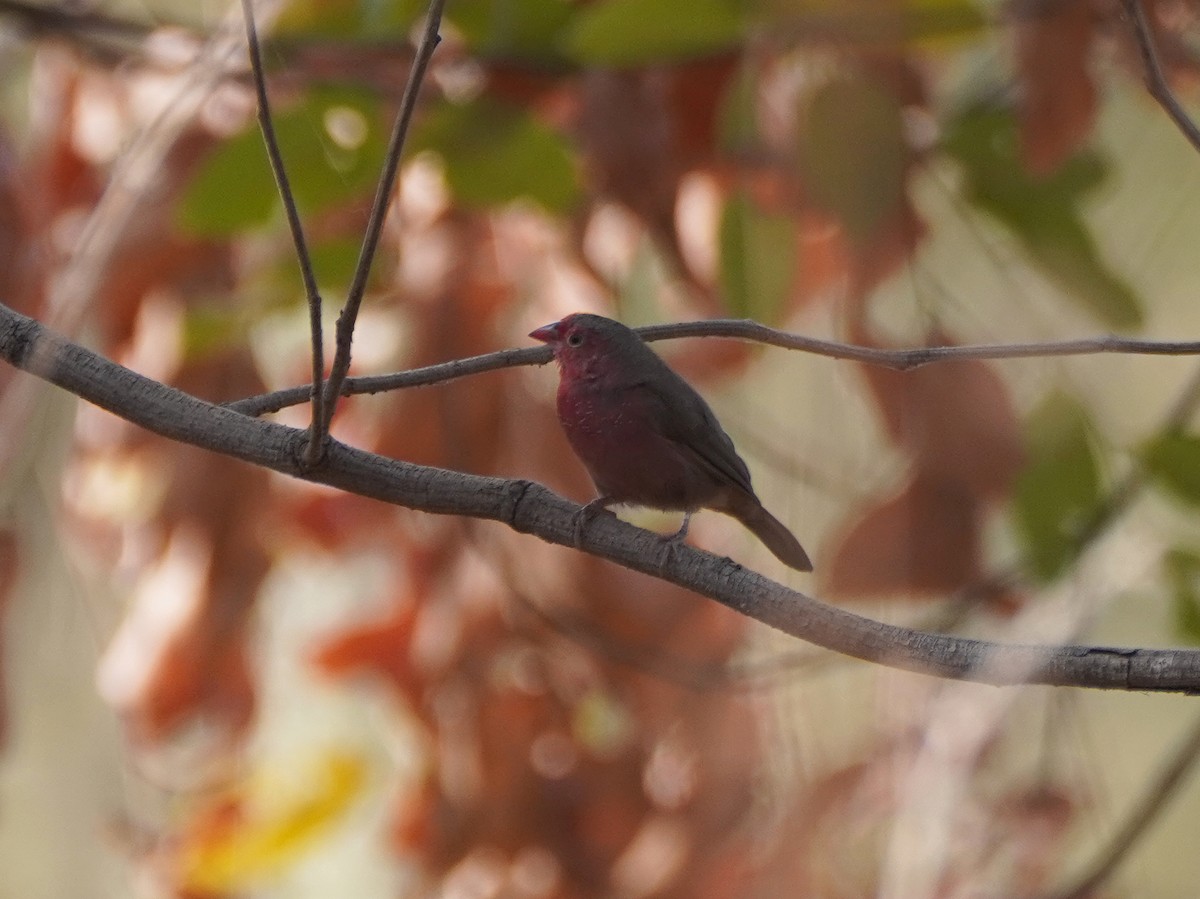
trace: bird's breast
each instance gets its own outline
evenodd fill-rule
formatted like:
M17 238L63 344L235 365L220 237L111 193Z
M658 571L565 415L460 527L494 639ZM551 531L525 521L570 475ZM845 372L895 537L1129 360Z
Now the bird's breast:
M709 504L721 487L681 446L663 435L661 424L654 421L652 412L630 391L577 383L560 385L557 406L561 425L572 447L588 471L601 494L616 501L669 510L694 510Z

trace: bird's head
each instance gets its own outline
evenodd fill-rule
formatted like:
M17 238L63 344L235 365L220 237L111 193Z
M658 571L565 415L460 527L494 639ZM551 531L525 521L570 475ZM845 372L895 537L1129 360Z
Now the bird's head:
M618 322L601 316L584 313L575 313L535 330L528 335L547 344L553 349L555 359L563 376L575 378L593 378L603 375L608 360L621 356L630 346L638 347L642 342L635 332Z

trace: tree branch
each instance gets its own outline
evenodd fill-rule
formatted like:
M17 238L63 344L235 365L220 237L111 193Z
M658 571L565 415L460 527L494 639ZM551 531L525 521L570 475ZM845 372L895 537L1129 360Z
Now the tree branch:
M307 460L312 465L318 460L320 445L327 435L351 362L351 351L354 329L384 224L404 145L426 70L440 39L439 31L445 0L431 0L422 37L416 52L386 153L384 167L379 180L351 285L336 326L335 353L323 398L323 418L312 422Z
M655 325L636 329L648 341L689 337L740 339L841 360L849 360L904 371L939 362L1108 354L1200 356L1200 341L1159 341L1106 335L1069 341L924 347L894 349L856 345L819 339L775 329L751 320L709 320ZM403 388L427 386L467 376L518 366L547 364L553 356L548 346L504 350L390 374L346 379L340 392L343 396L378 393ZM229 403L228 407L247 415L258 416L307 401L309 387L294 387Z
M1200 759L1200 719L1194 724L1180 745L1171 755L1165 765L1108 844L1093 862L1086 873L1073 885L1044 899L1086 899L1097 894L1097 890L1112 874L1147 830L1160 816L1169 802L1176 797L1179 787Z
M296 253L309 310L312 382L309 388L312 406L310 434L315 435L325 418L323 389L324 359L322 316L322 302L303 226L279 145L273 121L262 59L261 49L254 17L253 0L242 0L248 51L257 101L257 116L270 164L282 202Z
M147 25L107 15L93 10L17 0L0 0L0 16L16 24L17 29L24 31L26 36L39 38L50 37L64 38L76 42L90 53L110 62L116 62L141 49L152 28Z
M1200 150L1200 130L1183 108L1170 87L1160 62L1151 27L1141 0L1121 0L1125 13L1132 21L1144 68L1144 79L1149 93L1160 105L1195 149Z
M494 520L559 546L575 546L578 505L533 482L471 475L381 457L331 440L320 465L308 468L302 462L306 433L216 406L145 377L70 342L27 317L0 304L0 358L154 433L300 478L416 510ZM770 580L731 561L688 546L665 547L655 534L603 515L591 521L579 540L582 549L626 567L680 585L798 638L859 659L931 675L998 685L1025 683L1145 691L1200 692L1200 650L1153 649L1005 644L924 632L877 622L828 605Z

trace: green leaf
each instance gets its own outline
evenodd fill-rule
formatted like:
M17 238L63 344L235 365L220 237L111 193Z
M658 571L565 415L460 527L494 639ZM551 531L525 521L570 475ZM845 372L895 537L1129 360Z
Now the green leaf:
M297 205L302 214L310 214L369 190L376 179L385 150L385 139L377 124L376 103L368 94L347 89L314 89L302 104L275 116L275 129ZM253 127L227 141L208 158L182 198L178 213L180 224L190 232L218 236L265 225L281 206L260 131Z
M1178 498L1192 505L1200 505L1200 436L1177 433L1167 433L1156 438L1142 449L1142 458L1150 474L1163 486Z
M761 141L757 111L757 104L760 88L757 70L752 64L741 64L730 80L718 107L717 132L717 144L723 152L730 155L744 154L749 156L760 149Z
M848 42L856 45L886 43L916 43L938 47L952 40L977 39L992 25L984 9L972 0L910 0L885 4L870 2L813 2L799 4L792 0L760 0L755 6L761 13L755 24L762 32L774 35L820 35L829 43Z
M1098 155L1088 152L1080 153L1048 178L1035 178L1025 171L1019 158L1016 120L1010 109L975 108L954 121L947 130L944 149L962 165L965 175L964 192L970 201L1010 230L1033 262L1050 280L1108 326L1131 330L1144 321L1140 301L1130 286L1105 264L1079 210L1086 194L1103 181L1108 167Z
M361 238L340 237L322 241L311 246L310 251L314 272L318 283L322 288L342 292L349 286L356 268L361 247Z
M551 212L562 213L569 211L579 197L580 187L570 146L562 135L539 122L523 109L484 97L459 105L446 102L434 109L414 135L413 151L432 151L441 157L448 186L458 201L468 206L485 207L500 205L522 198L533 199Z
M626 67L676 61L711 54L738 46L744 38L746 25L739 4L732 0L604 0L584 6L568 32L565 46L571 58L584 65Z
M910 0L901 6L900 13L904 39L908 41L943 41L949 38L977 38L990 27L989 17L981 6L971 0Z
M286 5L276 27L277 36L296 36L334 38L367 38L373 41L403 39L411 27L426 10L427 4L421 0L292 0Z
M1172 603L1176 633L1182 638L1193 644L1200 644L1200 554L1193 551L1175 548L1169 552L1164 561L1168 578L1172 584L1173 592Z
M561 49L564 30L581 7L565 0L455 0L447 9L447 17L460 32L474 54L484 57L526 60L553 64L565 62Z
M910 157L898 100L891 93L864 77L834 79L821 86L809 100L799 161L808 189L816 201L840 219L850 237L861 244L874 238L880 226L896 213L904 199L906 166Z
M794 222L787 217L766 214L745 192L731 196L724 208L719 227L720 281L727 307L733 316L750 318L766 323L776 322L792 288L796 262L796 231Z
M203 304L188 310L183 322L183 351L186 358L191 361L202 359L212 353L223 351L245 342L249 333L252 317L246 310L226 308L218 305Z
M311 214L353 197L369 193L375 184L386 152L386 136L379 124L377 104L373 97L363 92L345 88L324 88L311 92L305 104L278 120L276 127L298 206L303 213Z
M226 141L203 164L181 199L177 212L178 221L181 227L193 233L203 235L223 235L264 225L270 218L277 202L277 193L259 131L254 127Z
M1014 499L1015 524L1033 573L1045 581L1058 576L1077 554L1081 537L1095 521L1100 509L1100 466L1095 447L1094 427L1085 409L1070 397L1058 393L1044 401L1027 422L1028 463L1018 479Z

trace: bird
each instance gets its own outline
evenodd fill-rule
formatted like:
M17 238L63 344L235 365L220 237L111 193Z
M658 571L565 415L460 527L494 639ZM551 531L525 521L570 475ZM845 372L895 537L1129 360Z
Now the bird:
M781 562L798 571L812 571L811 559L788 528L767 511L753 489L749 469L706 401L631 329L616 320L590 313L575 313L532 331L529 336L550 345L560 374L556 400L558 419L572 448L588 472L600 496L582 508L585 515L593 515L613 505L631 505L684 513L683 524L669 540L685 539L693 512L709 508L741 521Z

